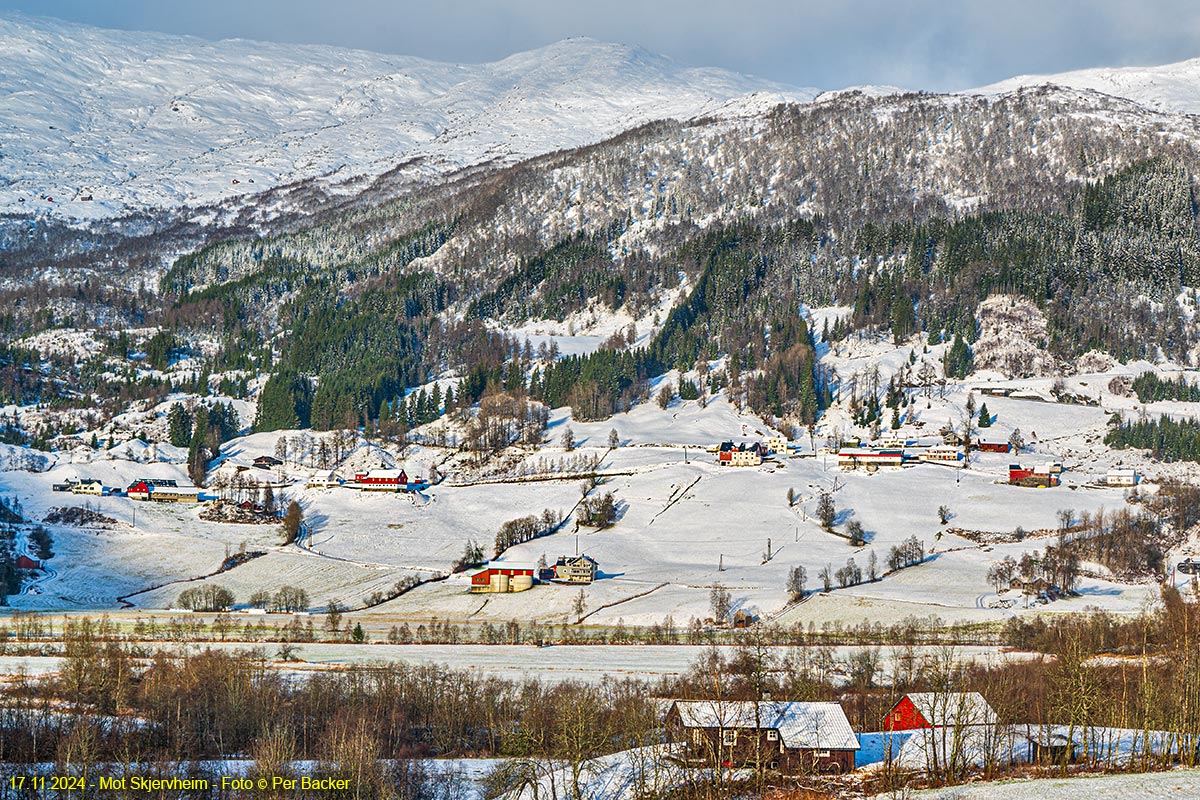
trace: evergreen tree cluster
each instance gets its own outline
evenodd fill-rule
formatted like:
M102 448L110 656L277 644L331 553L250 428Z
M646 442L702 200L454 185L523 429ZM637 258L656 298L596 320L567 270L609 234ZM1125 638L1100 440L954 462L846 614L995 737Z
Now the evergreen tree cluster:
M1116 449L1136 448L1149 450L1156 459L1168 462L1185 461L1200 462L1200 420L1193 417L1178 420L1165 415L1158 418L1144 418L1118 424L1110 427L1105 439L1107 445Z
M1200 402L1200 384L1187 380L1181 373L1173 380L1164 380L1152 371L1146 371L1135 377L1132 383L1132 389L1137 395L1140 402L1145 403L1167 400L1190 402Z

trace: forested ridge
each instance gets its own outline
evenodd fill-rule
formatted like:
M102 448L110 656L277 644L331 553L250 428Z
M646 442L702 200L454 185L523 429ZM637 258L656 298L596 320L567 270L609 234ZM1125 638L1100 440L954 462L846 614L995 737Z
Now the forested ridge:
M203 369L243 392L246 376L266 373L256 428L311 426L321 429L379 423L420 424L443 408L417 413L405 390L450 372L464 381L442 401L473 402L490 386L553 406L570 404L582 418L602 418L647 397L647 379L676 368L687 372L726 356L726 369L678 388L698 397L731 384L748 405L761 413L802 424L813 421L834 388L816 366L814 342L868 331L954 343L945 367L954 376L970 371L979 302L998 292L1029 299L1047 318L1046 350L1063 363L1096 349L1123 360L1164 356L1185 362L1197 341L1176 298L1200 280L1194 139L1177 135L1185 120L1156 121L1100 98L1037 90L988 101L977 98L950 103L936 96L846 97L808 106L786 106L755 122L653 123L603 142L376 203L328 210L270 236L232 238L179 257L157 287L162 306L143 315L186 354L194 341L212 341ZM596 354L557 360L502 332L524 321L619 312L641 322L643 329L612 337ZM43 397L55 389L10 358L0 369L9 398ZM22 315L20 297L4 320L8 337L96 319ZM849 305L851 316L831 329L809 331L802 307ZM129 364L126 397L156 396L173 387ZM111 352L119 361L146 343L133 341ZM654 312L681 291L673 309ZM80 370L83 365L62 363L54 371Z

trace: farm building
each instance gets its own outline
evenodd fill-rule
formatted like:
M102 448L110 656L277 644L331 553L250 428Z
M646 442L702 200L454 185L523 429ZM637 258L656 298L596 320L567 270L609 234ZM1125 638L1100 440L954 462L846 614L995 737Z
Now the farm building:
M1052 729L1032 729L1026 733L1025 738L1028 744L1028 755L1030 763L1053 764L1063 764L1075 762L1078 754L1079 743L1066 732Z
M1028 580L1019 576L1014 578L1010 582L1010 588L1021 591L1026 594L1034 595L1038 595L1053 587L1042 577L1034 577Z
M733 614L732 621L732 626L736 629L741 629L751 627L757 621L758 617L753 613L744 609L739 609Z
M128 486L126 490L126 495L129 499L141 501L148 500L153 489L151 485L144 480L139 480Z
M764 449L769 453L786 453L788 445L788 441L786 437L782 436L772 436L764 439L763 444Z
M553 568L553 579L561 582L580 584L590 584L596 579L598 568L597 562L586 554L574 556L559 556Z
M1009 469L1009 483L1014 485L1038 487L1042 488L1059 486L1061 481L1059 475L1061 471L1061 465L1039 465L1032 467L1024 467L1019 464L1010 464Z
M483 568L472 574L470 592L475 593L503 593L524 591L532 588L536 569L535 565L527 565L514 562L492 561Z
M136 480L143 483L152 488L177 487L179 483L174 479L139 478Z
M840 705L829 702L786 702L766 700L757 701L674 701L667 713L666 722L674 737L684 743L689 761L736 767L760 763L786 774L849 772L853 770L855 756L859 743Z
M192 487L156 487L151 489L149 495L149 499L156 502L188 502L195 503L201 500L199 489Z
M996 441L980 440L977 444L977 448L982 452L1009 453L1011 449L1009 442L1005 441Z
M408 478L404 470L388 470L380 469L355 473L352 481L347 482L348 487L368 491L400 491L406 489L408 482Z
M254 467L262 469L272 469L283 464L282 460L270 455L262 455L255 458L253 462Z
M1133 486L1137 485L1140 479L1140 474L1136 469L1128 468L1112 468L1106 473L1105 483L1110 486Z
M878 449L866 447L844 447L838 451L838 465L842 467L853 468L864 466L870 469L880 466L899 466L903 464L905 452L901 449Z
M735 445L730 441L721 444L718 450L718 463L722 466L756 466L761 465L765 449L761 444L753 443L748 445L744 443Z
M883 719L883 730L910 730L934 728L990 725L996 723L996 714L980 693L929 692L907 694L896 703Z
M15 563L16 569L31 570L42 570L41 563L24 555L23 555L16 557Z
M918 456L918 460L928 462L957 464L963 460L964 455L962 450L958 447L941 445L928 448L922 451Z

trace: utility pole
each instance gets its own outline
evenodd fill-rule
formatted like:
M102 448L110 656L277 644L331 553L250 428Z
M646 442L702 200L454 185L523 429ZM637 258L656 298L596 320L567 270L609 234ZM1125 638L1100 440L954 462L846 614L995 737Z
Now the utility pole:
M718 571L722 571L724 570L723 563L723 553L719 555L719 566Z
M767 561L770 561L772 557L772 543L771 538L768 537L767 542Z

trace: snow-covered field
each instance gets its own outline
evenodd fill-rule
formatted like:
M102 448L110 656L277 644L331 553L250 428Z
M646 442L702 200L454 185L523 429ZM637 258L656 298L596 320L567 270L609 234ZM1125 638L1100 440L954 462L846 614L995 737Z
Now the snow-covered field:
M1165 772L1025 780L1006 782L969 784L954 787L907 793L903 796L915 800L1191 800L1200 796L1200 770L1180 769ZM893 794L877 795L875 800L894 797Z

